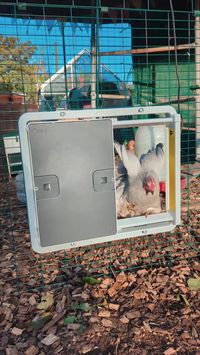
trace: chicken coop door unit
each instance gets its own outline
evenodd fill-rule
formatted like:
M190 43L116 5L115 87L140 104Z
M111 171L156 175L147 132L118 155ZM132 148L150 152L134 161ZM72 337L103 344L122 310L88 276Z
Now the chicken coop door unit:
M30 232L32 247L37 253L42 253L133 237L170 231L180 223L180 117L172 107L168 106L143 107L91 110L82 110L30 113L23 114L19 121L19 128ZM122 129L131 129L133 133L135 146L133 150L129 150L127 142L122 145L114 141L115 132Z

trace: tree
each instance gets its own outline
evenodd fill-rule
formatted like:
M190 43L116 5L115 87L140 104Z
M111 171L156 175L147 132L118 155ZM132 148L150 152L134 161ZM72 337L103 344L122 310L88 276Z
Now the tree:
M30 41L24 42L20 42L19 38L15 37L7 37L0 35L0 92L5 93L23 93L26 97L27 100L35 101L37 97L37 93L39 86L39 84L45 80L46 76L44 72L44 69L40 71L41 64L37 65L37 64L33 62L32 58L35 53L37 48Z

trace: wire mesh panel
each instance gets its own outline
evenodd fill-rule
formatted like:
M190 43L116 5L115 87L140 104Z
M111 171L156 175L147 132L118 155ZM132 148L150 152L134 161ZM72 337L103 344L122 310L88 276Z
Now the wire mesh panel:
M55 285L65 282L73 270L90 274L108 274L113 271L143 268L143 266L164 265L175 262L180 259L190 259L199 257L200 219L200 113L199 100L200 78L200 13L200 9L195 7L192 1L170 1L119 1L115 2L97 1L93 2L67 1L48 1L4 2L0 2L0 183L1 263L5 283L13 289L31 289L48 285ZM137 106L156 105L172 105L182 116L181 148L182 223L175 232L148 236L65 251L42 255L34 254L30 246L29 231L25 196L19 196L18 186L23 183L18 174L22 171L18 130L18 119L24 112ZM128 145L131 140L135 140L136 131L132 129L122 129L116 132L115 139L122 144ZM143 135L142 140L148 139ZM78 146L79 141L73 143Z

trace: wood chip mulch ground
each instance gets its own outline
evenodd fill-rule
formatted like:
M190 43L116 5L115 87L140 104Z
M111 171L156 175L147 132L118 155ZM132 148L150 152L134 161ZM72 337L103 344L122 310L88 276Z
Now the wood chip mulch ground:
M200 207L198 203L200 195L200 177L190 180L190 203L197 202L196 207L182 211L183 224L173 232L164 235L140 238L99 246L42 256L33 253L30 247L26 210L17 204L13 185L2 181L1 190L0 220L1 224L1 246L0 263L1 267L0 288L0 354L13 355L42 355L47 354L76 355L80 354L97 355L124 355L129 354L140 355L153 354L157 355L190 354L200 355L200 221ZM183 206L188 205L188 188L183 191Z

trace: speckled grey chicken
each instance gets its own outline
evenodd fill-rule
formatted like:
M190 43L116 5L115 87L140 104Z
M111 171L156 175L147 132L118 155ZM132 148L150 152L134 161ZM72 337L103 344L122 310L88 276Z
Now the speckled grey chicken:
M121 146L119 143L115 143L115 148L122 162L119 166L119 172L122 172L120 184L116 185L116 202L119 214L120 212L120 207L122 210L122 204L124 200L125 205L127 202L133 204L135 207L136 214L146 215L161 212L160 190L159 185L159 179L157 173L153 168L155 168L156 164L155 165L156 159L160 160L163 153L163 146L156 147L155 152L148 152L146 156L143 156L143 161L141 158L141 163L133 151L127 151L125 145ZM152 160L155 164L150 164ZM155 157L153 156L155 153Z
M143 168L147 170L151 170L155 171L160 180L160 177L161 173L165 166L165 156L164 152L163 145L164 144L160 143L156 145L156 147L148 151L147 153L141 155L143 156L140 157L140 161L142 168Z
M127 197L127 201L135 205L135 208L138 214L146 215L155 213L159 213L161 212L160 189L159 184L159 180L157 174L153 170L149 170L141 168L140 172L138 174L134 179L130 178L128 180Z

